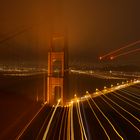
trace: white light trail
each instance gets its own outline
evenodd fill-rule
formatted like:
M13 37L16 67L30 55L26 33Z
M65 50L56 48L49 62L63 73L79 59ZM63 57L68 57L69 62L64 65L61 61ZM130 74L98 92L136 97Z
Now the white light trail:
M88 104L90 107L90 108L92 111L97 120L104 132L108 139L109 140L110 140L110 138L106 130L99 119L98 118L98 117L92 107L88 99L87 100Z
M80 127L81 136L82 140L84 140L84 137L83 130L80 117L78 107L77 103L76 106L77 113L78 119L78 120ZM80 100L76 101L79 102L79 101Z
M130 95L136 96L140 98L140 95L136 94L135 93L128 90L122 89L120 90L127 91L125 92L132 94Z
M88 140L87 137L85 129L83 122L83 121L80 108L79 102L77 102L78 106L79 115L82 127L84 136L86 140Z
M139 106L140 106L140 104L124 96L117 92L114 93L123 98L124 98L129 101Z
M129 123L139 132L140 132L139 128L138 128L129 120L125 117L117 110L109 103L101 96L100 97L105 103L106 101L106 105L107 104L118 114Z
M70 129L71 131L70 126L70 121L71 113L70 115L71 111L70 113L70 108L68 108L68 113L67 126L67 140L70 140L71 136L70 138Z
M115 94L112 94L113 96L124 102L129 105L135 109L140 111L140 108L138 108L126 101L119 97ZM114 93L116 93L115 91Z
M115 132L120 138L121 140L125 140L124 139L119 133L111 122L108 118L99 107L94 100L90 97L91 100L101 113L111 126Z
M135 116L125 109L119 105L111 99L105 95L103 93L103 96L109 100L118 107L131 116L139 122L140 122L140 120Z
M71 113L71 140L74 140L74 133L73 120L73 102L71 102L71 107L70 105Z
M60 127L59 136L58 140L61 140L61 136L62 128L64 121L64 117L66 112L66 108L64 108L64 109L61 122L62 122Z
M123 90L119 90L122 92L128 95L129 96L130 96L136 99L140 100L140 98L133 95Z
M48 134L50 127L51 124L54 116L56 112L58 106L60 102L60 101L59 99L57 104L58 105L56 105L51 117L46 129L46 130L43 136L42 140L46 140L46 138Z

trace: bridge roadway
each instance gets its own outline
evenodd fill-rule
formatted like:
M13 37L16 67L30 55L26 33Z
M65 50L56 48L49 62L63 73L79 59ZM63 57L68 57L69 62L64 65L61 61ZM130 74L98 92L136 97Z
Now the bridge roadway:
M58 106L52 108L48 106L44 106L40 113L36 117L26 129L21 133L17 139L22 140L72 140L110 140L108 139L115 140L123 139L126 140L140 140L140 83L129 87L112 92L113 93L104 94L95 98L89 98L84 101L76 100L77 101L72 101L70 105L66 107L62 107Z

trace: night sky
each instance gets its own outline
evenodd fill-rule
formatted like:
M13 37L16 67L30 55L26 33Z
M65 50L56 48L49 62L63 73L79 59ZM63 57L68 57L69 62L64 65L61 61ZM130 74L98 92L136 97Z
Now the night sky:
M60 33L67 33L70 58L71 61L84 61L97 62L98 57L116 49L140 39L140 0L74 0L0 0L0 40L2 40L25 29L27 31L11 39L0 44L0 61L6 62L11 61L33 61L40 60L45 61L47 58L47 53L51 34L55 32ZM130 63L140 64L140 51L130 55L119 57L117 61L125 63ZM136 48L140 48L140 44L133 47Z

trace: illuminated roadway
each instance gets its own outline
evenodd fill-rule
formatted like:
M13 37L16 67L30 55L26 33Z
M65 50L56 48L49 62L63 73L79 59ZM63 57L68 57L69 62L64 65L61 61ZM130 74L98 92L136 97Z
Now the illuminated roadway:
M26 140L30 139L31 140L95 140L123 140L130 139L139 140L140 138L140 81L136 80L128 83L128 82L124 84L109 88L104 87L103 91L96 90L96 92L90 95L87 90L86 94L82 97L78 98L76 95L67 105L63 107L59 106L60 99L55 107L50 107L46 105L40 110L29 124L23 130L17 138L17 139Z

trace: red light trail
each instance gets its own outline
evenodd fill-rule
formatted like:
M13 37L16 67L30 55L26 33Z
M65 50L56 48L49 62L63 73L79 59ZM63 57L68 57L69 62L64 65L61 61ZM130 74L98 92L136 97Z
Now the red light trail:
M119 54L115 56L114 55L119 52L123 50L138 44L140 43L140 40L138 40L134 42L124 46L120 48L110 52L104 55L99 57L99 60L101 60L109 56L111 60L112 60L117 57L124 55L126 55L127 52L128 54L134 52L136 51L134 50L133 50L123 53ZM135 49L138 50L140 49ZM128 53L128 52L129 52L130 53Z
M140 48L132 50L116 55L114 56L112 56L109 58L112 60L118 57L126 55L140 51Z

